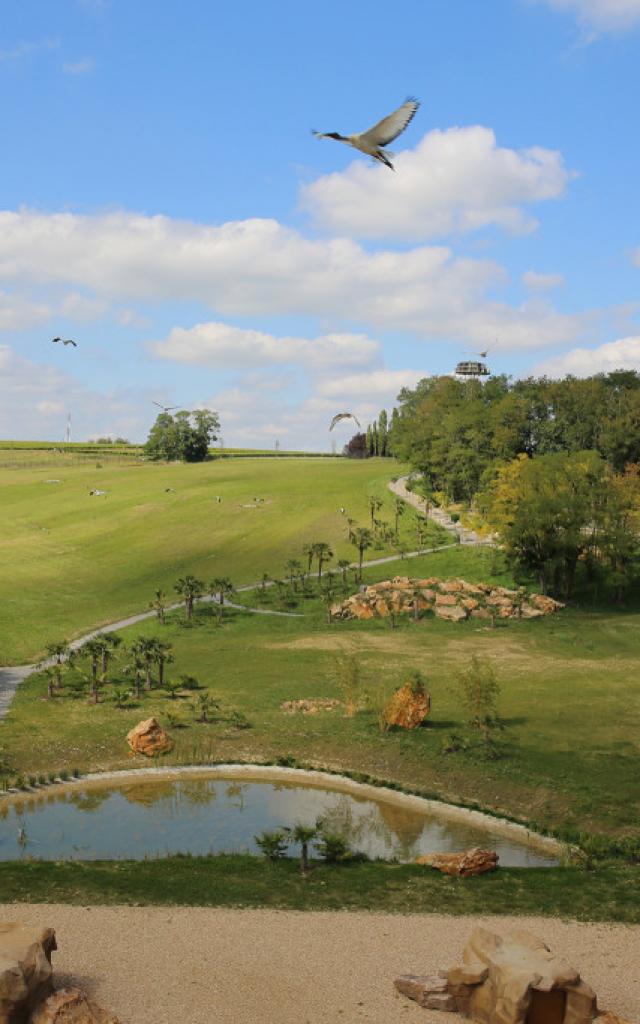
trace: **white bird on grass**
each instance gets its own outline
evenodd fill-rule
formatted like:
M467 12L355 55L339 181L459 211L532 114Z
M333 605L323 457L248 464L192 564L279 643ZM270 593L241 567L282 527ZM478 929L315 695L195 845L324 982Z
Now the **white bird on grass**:
M419 101L413 98L409 98L399 108L366 131L359 134L344 136L337 132L323 133L312 131L317 138L328 138L348 144L394 170L390 158L393 154L386 152L384 147L397 138L406 128L413 118L419 106Z

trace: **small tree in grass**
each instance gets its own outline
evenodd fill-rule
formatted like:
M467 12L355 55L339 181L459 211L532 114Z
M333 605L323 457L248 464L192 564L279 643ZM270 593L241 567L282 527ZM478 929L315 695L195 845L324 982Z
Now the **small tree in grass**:
M63 663L69 658L70 652L70 646L65 642L54 642L46 645L46 650L48 658L53 660L54 663L52 667L54 672L55 680L55 687L59 690L62 686Z
M266 830L258 835L254 836L254 840L261 851L266 858L272 861L276 861L285 858L288 844L288 835L283 829L273 830L274 831Z
M334 673L337 684L342 694L345 708L345 716L350 717L357 715L358 705L363 696L363 683L359 660L356 655L350 652L346 652L336 656L334 660Z
M348 587L347 573L350 567L350 563L348 559L340 559L337 564L338 569L341 573L342 579L343 590L346 591Z
M498 715L497 702L500 692L500 685L493 668L488 661L473 654L469 667L458 675L462 699L469 715L469 726L481 735L487 756L494 758L498 756L495 740L495 731L504 727Z
M364 553L373 543L373 537L372 532L367 528L359 527L354 530L352 542L357 549L359 554L358 575L358 581L361 582L362 578L362 568Z
M195 721L202 723L210 723L215 717L220 705L218 701L214 699L212 695L206 691L202 691L198 696L193 706Z
M192 618L195 601L203 595L204 591L204 586L203 582L192 575L187 575L178 580L174 586L175 591L184 599L186 617L189 622Z
M161 625L165 625L167 605L166 596L162 589L158 588L154 593L154 599L149 603L148 607L156 612L157 618Z
M297 823L290 831L290 838L292 842L300 844L300 869L303 876L309 875L309 844L315 840L318 834L318 830L317 826L308 826L302 823Z

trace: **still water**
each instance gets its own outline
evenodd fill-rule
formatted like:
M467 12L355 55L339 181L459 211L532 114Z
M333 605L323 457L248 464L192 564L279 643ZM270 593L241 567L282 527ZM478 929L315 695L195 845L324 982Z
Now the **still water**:
M117 784L84 785L76 782L72 789L45 792L0 806L0 860L24 858L53 859L133 859L177 853L259 852L254 839L255 834L301 822L311 825L321 816L329 830L345 836L352 848L373 857L409 861L427 852L463 850L477 845L496 849L503 866L551 866L558 862L552 856L500 834L403 807L387 799L366 799L339 791L300 784L200 777L187 779L124 781Z

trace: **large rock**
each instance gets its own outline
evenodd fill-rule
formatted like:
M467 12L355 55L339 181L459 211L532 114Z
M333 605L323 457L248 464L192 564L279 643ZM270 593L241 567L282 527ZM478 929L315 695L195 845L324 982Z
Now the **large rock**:
M25 926L19 922L1 922L0 927L0 1024L23 1024L27 1019L29 1012L52 991L51 952L56 949L55 932L50 928Z
M435 610L435 614L437 618L455 622L459 622L465 620L469 614L465 608L458 606L451 607L447 606L436 605Z
M120 1024L119 1019L96 1004L82 990L75 988L70 988L57 991L46 999L31 1016L29 1024Z
M460 877L470 877L494 870L498 867L498 854L494 851L474 848L460 853L436 853L424 855L417 859L416 863L431 867L448 875Z
M620 1017L611 1011L603 1011L596 1017L597 1024L632 1024L628 1020Z
M454 997L459 1012L479 1024L590 1024L597 1012L595 992L580 979L579 972L551 951L539 938L524 930L513 931L503 937L484 928L477 928L473 932L463 954L463 964L447 971L448 990Z
M408 681L393 694L384 712L385 720L390 727L394 726L409 730L417 728L429 714L431 702L430 696L423 687L417 686Z
M421 976L408 974L397 977L394 982L396 989L402 994L414 1000L423 1008L444 1011L456 1011L456 1005L455 999L449 992L446 978L438 976Z
M152 717L139 723L127 734L127 741L133 753L139 753L149 757L169 752L173 749L173 742L170 736L159 724L156 719Z

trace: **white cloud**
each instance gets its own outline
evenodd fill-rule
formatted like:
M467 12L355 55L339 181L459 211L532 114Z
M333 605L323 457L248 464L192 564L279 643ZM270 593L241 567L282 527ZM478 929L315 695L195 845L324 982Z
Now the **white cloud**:
M319 396L330 398L365 400L368 406L374 397L378 403L393 404L400 390L405 387L413 388L418 381L431 375L427 370L399 370L379 369L366 373L362 373L339 378L324 379L318 383L317 392Z
M77 75L81 75L89 73L94 70L95 64L93 58L85 57L75 62L68 62L63 64L63 70L66 74Z
M14 331L26 329L37 325L47 320L51 313L50 307L42 303L35 302L10 293L0 291L0 331Z
M564 285L564 277L562 274L546 273L539 273L531 270L526 272L522 276L523 284L532 291L536 291L540 292L549 291Z
M22 41L11 47L0 49L0 62L5 62L18 61L30 56L35 53L56 49L60 44L59 40L50 38L46 38L41 40Z
M396 176L386 169L358 159L345 171L323 177L302 189L302 203L320 224L332 231L357 237L420 240L453 232L468 232L494 224L511 232L530 231L537 223L523 211L522 205L560 197L571 177L559 152L538 147L517 151L497 146L494 132L480 125L427 133L414 150L405 150L395 158Z
M99 392L86 388L72 376L53 367L31 361L17 354L10 345L0 345L0 437L30 439L63 439L67 412L72 414L74 436L78 438L113 435L140 437L146 433L152 416L141 412L141 397L149 398L144 392L135 393L124 390Z
M534 370L535 374L545 374L552 377L560 377L569 374L579 377L584 377L603 372L605 373L620 369L636 370L640 372L640 336L632 336L606 343L594 349L582 348L575 348L563 355L545 361Z
M558 11L563 11L575 14L579 23L583 28L592 33L613 32L622 32L633 28L640 23L640 0L537 0Z
M370 364L380 359L381 345L363 335L347 334L330 334L311 340L284 337L280 338L258 331L239 328L220 322L196 324L190 329L175 327L164 341L149 344L149 349L158 357L179 362L218 367L253 367L284 364L299 364L311 369L354 367Z
M584 318L562 315L532 302L515 309L505 303L485 298L488 291L508 282L504 269L489 260L456 258L447 246L422 246L406 251L379 250L371 253L349 239L310 240L273 220L253 219L216 226L122 212L87 217L69 213L47 214L25 210L0 212L0 278L40 286L64 286L92 293L99 299L114 301L199 301L223 315L239 316L303 314L370 325L376 330L415 331L426 337L485 344L498 334L509 337L512 348L571 342L584 328Z

